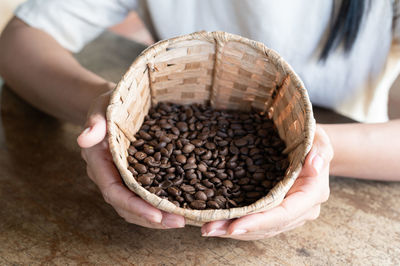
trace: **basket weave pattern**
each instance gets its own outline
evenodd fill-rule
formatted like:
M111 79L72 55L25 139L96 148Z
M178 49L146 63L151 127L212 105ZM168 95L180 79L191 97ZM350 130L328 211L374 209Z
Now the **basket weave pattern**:
M307 93L302 82L287 63L275 52L262 44L239 36L222 32L199 32L162 41L146 49L134 62L118 84L112 96L107 112L109 144L114 161L126 185L142 198L159 209L185 216L187 224L200 225L208 221L233 218L269 209L277 205L281 202L300 172L305 157L311 147L314 134L315 123ZM290 164L284 178L263 198L248 206L237 208L218 210L195 210L179 208L167 200L162 199L140 186L128 170L127 150L135 134L139 130L150 107L162 101L182 104L199 103L210 103L213 108L247 111L254 108L264 112L274 121L280 136L285 141Z

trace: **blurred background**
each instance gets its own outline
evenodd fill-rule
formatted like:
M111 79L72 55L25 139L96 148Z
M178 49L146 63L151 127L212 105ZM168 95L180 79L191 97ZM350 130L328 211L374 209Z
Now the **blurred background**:
M135 12L131 12L123 22L110 28L109 30L124 37L134 41L148 45L154 42L150 34L145 27ZM400 118L400 80L399 76L394 83L390 91L389 102L389 118ZM13 12L16 7L26 0L0 0L0 34L6 25L8 20L13 16ZM0 77L0 86L2 82Z

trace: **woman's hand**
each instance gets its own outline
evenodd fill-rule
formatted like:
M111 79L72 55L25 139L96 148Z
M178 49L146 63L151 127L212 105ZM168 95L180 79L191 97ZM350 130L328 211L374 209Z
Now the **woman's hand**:
M110 96L110 92L98 97L91 106L86 124L87 128L78 137L77 141L82 150L81 154L87 165L87 173L89 177L99 188L106 202L113 206L117 213L128 222L146 227L162 229L185 227L185 222L184 217L164 212L155 208L140 198L127 188L124 185L118 171L115 166L111 155L109 151L106 135L106 125L105 112Z
M236 219L211 222L202 226L202 236L215 236L245 240L256 240L274 236L280 233L293 229L302 225L307 221L316 219L319 216L321 203L326 202L330 194L329 185L329 164L333 157L333 150L328 137L324 130L319 126L317 126L313 146L307 157L302 170L299 176L281 204L271 210L249 215Z

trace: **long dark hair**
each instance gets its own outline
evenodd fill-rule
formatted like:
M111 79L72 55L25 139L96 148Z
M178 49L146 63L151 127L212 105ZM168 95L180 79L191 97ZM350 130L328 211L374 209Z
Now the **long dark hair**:
M325 61L331 52L338 48L339 45L343 43L344 52L346 53L350 52L357 38L363 18L368 11L369 7L369 0L333 0L332 14L330 31L328 37L320 55L320 60ZM337 2L341 2L337 16L335 13Z

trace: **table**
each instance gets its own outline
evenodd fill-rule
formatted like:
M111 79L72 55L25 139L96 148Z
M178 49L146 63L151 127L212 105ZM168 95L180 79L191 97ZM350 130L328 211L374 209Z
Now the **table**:
M162 231L143 228L125 222L102 198L96 187L86 176L84 163L80 158L80 151L75 140L82 128L71 124L58 121L29 106L3 85L1 92L0 154L0 265L31 264L93 264L114 265L118 264L157 265L236 265L285 264L294 265L359 264L373 264L377 265L400 264L400 183L366 181L331 177L331 198L322 207L320 218L298 229L261 241L245 242L226 239L200 237L199 228L188 226L186 228ZM106 32L76 56L81 63L109 79L117 81L129 64L144 47ZM350 120L327 110L315 109L317 122L349 122Z

